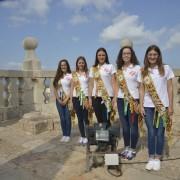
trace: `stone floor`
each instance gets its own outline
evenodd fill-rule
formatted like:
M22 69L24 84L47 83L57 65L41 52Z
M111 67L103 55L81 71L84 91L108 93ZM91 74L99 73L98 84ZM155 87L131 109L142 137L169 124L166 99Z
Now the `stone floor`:
M107 172L106 166L94 168L89 172L85 172L86 156L85 147L79 146L77 143L78 137L78 133L77 129L73 129L71 141L68 143L61 143L60 140L61 137L58 131L47 132L34 136L26 134L18 128L17 123L9 124L6 123L0 126L0 180L107 180L111 179L132 180L139 180L143 179L150 180L180 180L180 138L179 134L176 134L173 139L173 143L171 148L169 158L165 155L162 164L161 170L157 172L153 171L148 172L144 168L147 157L147 148L140 149L135 159L131 161L122 160L122 176L118 178L111 175ZM122 149L122 140L119 140L119 144L118 148ZM166 153L168 152L166 147Z

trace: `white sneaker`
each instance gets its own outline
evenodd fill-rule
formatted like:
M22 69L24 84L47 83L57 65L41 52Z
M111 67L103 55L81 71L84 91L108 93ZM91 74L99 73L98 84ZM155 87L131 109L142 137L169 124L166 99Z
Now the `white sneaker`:
M68 136L66 136L64 142L69 142L70 141L70 137Z
M88 140L87 138L83 138L82 142L84 145L87 144Z
M150 171L151 170L153 169L154 165L154 159L149 159L148 163L146 164L145 169Z
M159 159L155 159L154 161L153 170L155 171L159 171L160 169L160 165L161 163Z
M63 136L60 141L61 142L65 142L66 136Z
M79 144L82 144L83 142L83 137L80 137L78 141Z

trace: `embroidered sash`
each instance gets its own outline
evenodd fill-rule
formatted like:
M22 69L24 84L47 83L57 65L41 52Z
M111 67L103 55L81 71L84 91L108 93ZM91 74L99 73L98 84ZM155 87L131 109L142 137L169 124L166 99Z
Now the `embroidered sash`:
M127 108L128 104L129 104L131 115L131 121L133 124L134 120L134 116L136 112L138 115L138 125L142 132L144 132L143 125L143 119L139 112L139 104L133 97L130 93L128 87L122 70L118 69L117 72L117 77L118 83L120 88L124 94L124 111L126 115L127 113Z
M78 76L76 72L73 72L72 74L73 82L75 87L76 93L79 98L80 102L80 105L84 107L83 108L85 107L88 111L88 116L89 124L91 125L93 124L92 120L93 122L93 112L92 108L89 108L89 104L88 99L85 95L82 89L81 88L80 82Z
M103 102L104 102L107 109L108 113L110 112L110 120L114 121L115 119L115 115L116 113L112 106L111 99L109 96L107 91L104 85L104 83L100 75L99 68L97 67L93 67L94 78L96 82L96 91L102 98Z
M88 100L83 91L81 87L80 82L78 76L76 72L73 72L72 75L74 86L75 86L76 94L79 98L80 101L80 105L84 107L82 108L86 107L84 108L88 109Z
M71 116L73 127L76 123L75 118L75 111L74 111L72 106L71 108L71 104L69 100L68 101L67 105ZM63 100L68 97L64 90L60 80L59 79L58 86L59 90L60 88L60 98L59 96L60 100Z
M143 82L145 86L146 89L151 97L152 100L155 106L155 111L156 109L154 120L154 124L156 127L157 128L159 127L160 117L163 119L163 125L166 129L166 131L169 139L171 137L172 121L172 119L168 116L168 112L166 108L163 104L157 93L157 92L152 79L150 75L149 74L143 78ZM156 113L157 112L159 113Z

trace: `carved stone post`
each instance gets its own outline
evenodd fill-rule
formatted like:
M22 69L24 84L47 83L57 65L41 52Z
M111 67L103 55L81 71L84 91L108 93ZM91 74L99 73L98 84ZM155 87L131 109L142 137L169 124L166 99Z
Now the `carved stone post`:
M41 64L35 53L35 49L37 48L38 44L38 42L36 38L32 37L26 37L23 42L23 46L25 50L25 56L22 68L22 70L30 70L32 71L37 70L41 70Z

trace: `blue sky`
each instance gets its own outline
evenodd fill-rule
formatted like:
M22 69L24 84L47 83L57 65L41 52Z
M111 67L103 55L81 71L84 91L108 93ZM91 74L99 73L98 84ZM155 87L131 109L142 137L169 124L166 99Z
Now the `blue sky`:
M73 70L76 59L79 55L85 56L90 67L94 62L96 50L100 47L105 47L108 51L110 62L114 64L120 47L121 40L127 37L133 41L134 47L138 58L142 66L145 51L148 46L154 43L158 45L162 50L164 62L170 65L174 68L180 68L180 9L180 0L153 0L149 1L141 0L4 0L0 0L0 64L0 69L19 69L24 57L24 50L22 46L23 39L28 36L32 36L37 38L39 44L36 53L42 64L43 69L56 69L60 59L64 58L68 59Z

